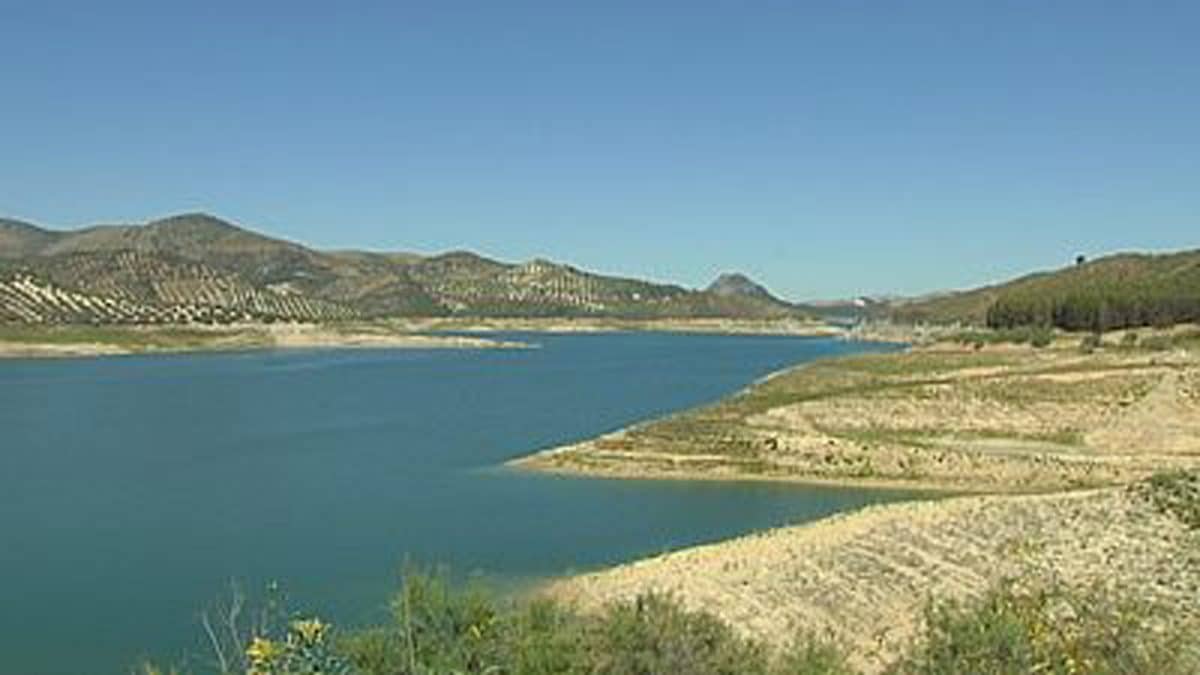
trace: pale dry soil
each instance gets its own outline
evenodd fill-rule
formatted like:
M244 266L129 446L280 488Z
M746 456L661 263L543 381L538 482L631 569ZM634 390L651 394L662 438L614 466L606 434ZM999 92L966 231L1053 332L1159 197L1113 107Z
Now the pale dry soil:
M397 319L391 323L409 330L432 331L454 331L488 333L497 332L586 333L645 331L704 334L753 335L777 335L823 337L834 337L847 335L845 330L820 321L789 318L775 319L684 319L627 319L579 317L575 318L455 318Z
M650 592L669 593L690 608L712 612L744 634L781 647L800 635L815 635L842 646L855 669L874 674L900 658L919 638L929 600L968 600L1007 580L1033 584L1052 579L1083 590L1104 587L1154 605L1157 612L1147 620L1171 623L1200 618L1200 533L1126 488L1117 487L1046 495L956 497L941 501L878 506L803 526L783 528L722 543L688 549L604 571L551 583L542 592L587 610Z
M687 550L549 584L542 592L588 608L654 591L670 593L690 607L711 611L745 634L782 646L802 632L830 638L845 648L855 668L873 674L897 659L919 638L929 603L976 597L1005 580L1088 588L1098 585L1158 606L1147 620L1171 623L1200 619L1200 526L1153 504L1140 491L1149 475L1200 467L1200 359L1194 347L1154 351L1111 346L1089 354L1070 344L1048 349L1002 346L977 350L942 344L900 353L820 361L774 375L717 404L656 420L572 446L553 449L516 462L532 469L636 478L752 479L933 488L950 495L938 500L878 506L820 521Z
M900 354L860 356L816 362L769 378L718 404L656 420L572 446L551 449L517 461L518 465L541 470L627 477L738 478L910 486L954 491L1031 492L1109 485L1140 479L1164 469L1200 466L1200 356L1189 350L1149 351L1111 348L1087 355L1074 348L1044 349L1004 347L977 351L941 345Z
M63 326L36 325L0 326L0 358L37 358L102 356L155 353L243 350L254 349L399 348L516 348L529 346L522 343L478 337L430 334L401 330L389 324L361 323L345 324L244 323L227 325Z

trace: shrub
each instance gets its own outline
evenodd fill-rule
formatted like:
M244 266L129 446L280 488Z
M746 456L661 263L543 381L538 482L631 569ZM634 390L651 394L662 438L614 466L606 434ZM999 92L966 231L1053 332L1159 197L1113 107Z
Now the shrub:
M1051 328L1043 326L1040 326L1030 329L1029 343L1036 348L1043 348L1052 344L1054 339L1054 332Z
M850 668L842 651L836 645L812 635L804 634L798 636L778 658L774 671L782 675L853 675L854 671Z
M1054 332L1052 328L1044 326L1021 326L994 330L982 330L966 331L951 335L950 339L964 345L979 349L987 345L1008 343L1015 344L1030 344L1036 347L1044 347L1050 345L1054 338Z
M1196 672L1194 655L1181 648L1183 634L1163 631L1146 623L1145 618L1156 614L1148 608L1128 601L1118 601L1099 591L1080 593L1053 586L1023 591L1012 584L1004 584L975 603L948 603L931 607L927 614L927 633L924 640L891 673L907 675L956 675L960 673L984 673L996 675L1023 675L1027 673L1090 673L1095 675L1149 673L1170 675Z
M803 641L773 664L770 651L762 644L738 636L729 626L706 612L689 611L665 595L645 595L630 602L613 604L594 614L577 613L547 600L503 606L476 588L453 589L444 574L409 573L395 602L390 624L348 634L339 643L340 652L363 674L426 675L445 673L486 673L519 675L584 674L626 675L668 673L704 675L788 673L798 675L832 675L846 672L840 654L831 647Z
M1174 516L1193 529L1200 529L1200 472L1174 471L1154 475L1150 479L1133 485L1129 488L1133 493L1149 502L1160 512Z
M731 627L706 612L688 610L667 595L648 595L585 615L549 601L500 604L477 585L454 587L446 574L411 571L405 575L387 624L335 635L330 627L314 619L290 622L281 639L258 634L243 645L244 668L227 671L251 675L354 674L403 675L483 674L494 675L741 675L848 675L852 672L839 648L804 634L779 653L736 634ZM1010 583L1001 585L977 601L931 604L927 610L926 633L889 671L894 675L1069 673L1173 675L1198 671L1196 645L1183 640L1190 625L1151 625L1146 619L1168 620L1152 607L1097 591L1079 592L1052 585L1025 590ZM1157 492L1195 499L1198 478L1171 475L1144 484ZM158 675L149 665L141 672Z
M455 589L444 571L432 573L410 570L404 574L401 590L392 603L392 620L390 624L345 637L341 646L354 664L365 672L418 674L423 673L463 672L467 673L486 672L501 665L503 660L500 614L490 596L476 583L461 589Z
M285 637L278 641L263 637L254 637L245 650L249 663L246 675L349 675L353 672L348 661L334 652L329 637L329 625L315 619L292 621Z
M1141 347L1148 350L1155 351L1165 351L1173 348L1173 342L1169 336L1165 335L1151 335L1141 340Z
M766 651L762 646L736 636L730 627L709 614L686 611L665 596L646 595L631 603L613 605L586 629L585 657L589 667L582 672L605 673L685 673L721 675L767 673L769 664Z

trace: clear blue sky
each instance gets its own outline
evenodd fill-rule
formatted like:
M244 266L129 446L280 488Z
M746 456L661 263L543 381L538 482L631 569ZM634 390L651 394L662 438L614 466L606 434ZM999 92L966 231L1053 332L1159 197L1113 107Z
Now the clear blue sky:
M465 247L514 261L542 255L602 271L703 285L721 269L743 270L796 299L961 287L1067 261L1079 252L1200 247L1200 2L824 2L684 1L339 3L335 2L0 2L0 213L58 227L146 219L186 210L205 210L270 233L319 246L431 251Z

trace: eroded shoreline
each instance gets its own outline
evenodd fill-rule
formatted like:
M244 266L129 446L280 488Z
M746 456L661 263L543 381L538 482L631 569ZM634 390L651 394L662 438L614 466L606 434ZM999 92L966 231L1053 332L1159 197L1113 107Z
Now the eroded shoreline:
M110 327L75 326L0 327L0 359L78 358L146 354L201 353L282 349L512 349L533 347L526 343L480 336L448 335L400 331L391 326L370 324L331 326L308 324L235 324L226 326L132 326Z
M536 345L495 337L497 333L585 334L623 332L647 332L804 337L846 337L846 331L820 322L789 320L680 319L662 320L500 318L496 319L436 318L413 318L339 324L249 323L223 325L141 325L115 326L67 325L0 325L0 359L76 358L155 353L181 353L273 349L375 348L406 349L460 348L464 349L527 348Z
M668 594L692 609L714 613L744 635L781 647L800 634L817 635L842 647L857 671L879 673L906 652L921 636L928 601L967 601L1006 581L1034 586L1050 579L1081 590L1098 586L1143 598L1162 611L1162 620L1194 620L1200 617L1200 532L1156 508L1129 488L1116 487L1045 495L1005 496L972 496L871 506L803 525L779 528L714 544L694 547L547 584L537 592L587 611L650 593Z
M945 344L886 355L846 357L785 369L717 403L514 460L510 465L525 470L621 479L752 480L865 488L899 488L938 493L937 499L872 506L813 522L678 551L544 584L537 592L588 610L653 592L670 594L689 607L714 613L743 634L781 646L800 633L825 636L842 646L856 669L870 674L884 670L920 638L929 601L968 601L1003 583L1062 583L1077 589L1101 587L1150 603L1162 622L1200 620L1200 529L1146 499L1147 476L1178 475L1196 500L1200 463L1200 359L1194 347L1149 351L1109 347L1094 351L1062 343L1048 349L1004 347L975 350Z

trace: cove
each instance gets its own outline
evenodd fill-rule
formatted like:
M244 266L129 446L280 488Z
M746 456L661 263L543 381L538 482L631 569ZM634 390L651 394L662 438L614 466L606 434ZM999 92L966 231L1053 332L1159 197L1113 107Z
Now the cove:
M582 440L632 423L718 399L778 369L817 358L892 347L818 338L617 333L574 335L503 335L539 346L528 350L328 350L0 362L0 603L0 650L13 673L124 672L146 654L171 662L184 654L204 654L198 614L238 579L250 591L276 580L291 599L291 606L345 624L371 620L385 607L404 560L447 565L458 574L484 574L508 584L585 570L783 524L802 522L871 503L911 497L911 493L769 484L607 480L542 475L498 468L507 460L546 447Z

